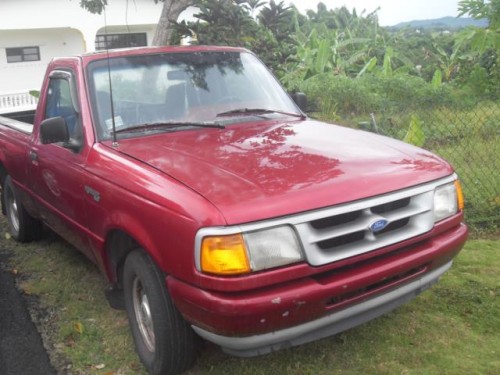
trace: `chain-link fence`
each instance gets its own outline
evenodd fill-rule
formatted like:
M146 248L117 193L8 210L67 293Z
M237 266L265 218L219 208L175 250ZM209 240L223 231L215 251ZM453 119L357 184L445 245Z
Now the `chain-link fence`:
M494 102L483 102L465 109L451 109L446 107L428 108L424 111L415 110L405 114L389 115L383 113L371 115L371 120L361 125L384 134L416 144L437 154L451 163L459 175L464 191L466 221L477 230L486 229L494 229L500 226L500 103Z

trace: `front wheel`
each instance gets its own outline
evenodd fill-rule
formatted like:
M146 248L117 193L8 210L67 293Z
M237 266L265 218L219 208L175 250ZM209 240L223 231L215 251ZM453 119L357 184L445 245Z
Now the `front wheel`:
M39 239L42 233L42 223L30 216L23 206L20 200L17 192L13 184L11 177L7 176L4 181L3 188L3 198L2 202L5 206L5 211L10 231L13 238L20 242L27 242Z
M150 374L179 374L192 366L198 354L200 339L176 309L168 293L165 283L165 278L163 274L150 257L142 249L132 251L127 257L124 265L123 282L126 308L137 353Z

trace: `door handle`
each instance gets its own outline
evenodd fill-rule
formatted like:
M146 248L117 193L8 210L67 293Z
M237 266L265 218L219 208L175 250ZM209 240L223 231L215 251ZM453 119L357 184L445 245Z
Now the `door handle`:
M36 164L38 164L38 154L35 152L31 150L29 152L29 157L32 162L32 164L38 165Z

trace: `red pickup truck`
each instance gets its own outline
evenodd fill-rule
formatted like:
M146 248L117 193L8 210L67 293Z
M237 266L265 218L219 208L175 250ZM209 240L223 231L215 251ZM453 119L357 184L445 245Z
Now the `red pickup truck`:
M36 113L12 114L0 118L0 167L2 203L13 237L22 242L39 238L43 224L52 229L92 259L111 283L106 295L114 307L126 307L137 352L150 373L178 373L189 367L196 358L201 338L219 344L226 352L241 356L253 356L323 338L370 320L404 303L435 283L447 271L466 240L467 228L463 222L463 201L457 177L450 165L430 152L378 135L314 121L303 113L304 95L288 95L256 56L245 49L213 47L161 47L102 52L53 60L48 67Z

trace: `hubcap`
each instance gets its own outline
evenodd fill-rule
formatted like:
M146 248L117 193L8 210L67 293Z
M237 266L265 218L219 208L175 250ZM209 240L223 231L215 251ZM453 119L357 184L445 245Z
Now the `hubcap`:
M144 343L149 351L154 352L155 348L155 339L153 323L149 301L140 278L136 276L133 282L132 288L133 306L138 326Z

